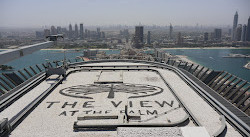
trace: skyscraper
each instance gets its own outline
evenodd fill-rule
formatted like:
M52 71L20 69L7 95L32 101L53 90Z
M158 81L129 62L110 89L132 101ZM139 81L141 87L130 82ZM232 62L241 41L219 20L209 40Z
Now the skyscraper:
M208 41L208 32L205 32L204 35L204 41Z
M148 31L147 38L147 44L149 44L150 46L151 42L151 33L152 32Z
M44 36L45 38L50 35L50 30L48 29L44 29Z
M228 35L231 36L232 36L232 29L229 29L228 31Z
M57 33L57 28L56 30L55 26L51 26L51 35L56 35Z
M211 32L209 36L209 39L212 41L214 41L215 37L215 33L213 32Z
M249 16L248 22L246 36L246 41L250 41L250 18Z
M177 35L178 40L177 38L177 44L182 44L183 43L183 39L181 35L181 33L180 31Z
M69 35L68 36L70 39L73 38L73 33L72 26L73 25L69 24Z
M236 39L236 30L238 23L238 13L237 10L234 16L233 27L233 34L232 32L233 36L232 34L232 40L235 41Z
M105 32L102 31L101 34L101 38L105 38Z
M236 34L235 35L236 39L234 40L239 41L241 40L242 29L242 25L240 24L238 24L238 27L236 29Z
M218 29L218 28L214 30L214 39L218 41L222 40L221 39L222 29Z
M246 39L247 27L245 23L242 28L241 41L246 41Z
M171 23L170 25L169 38L171 41L173 39L172 34L173 32L173 28Z
M36 31L36 37L37 39L41 39L44 38L44 32L40 31Z
M142 48L143 44L143 26L136 26L135 29L134 44L135 48Z
M88 38L88 31L89 30L85 29L84 37L87 38Z
M75 25L75 38L78 38L79 36L79 32L78 34L79 30L78 32L78 27L76 23Z
M57 34L62 34L62 30L60 26L58 26L57 29Z
M84 34L83 25L81 22L80 27L80 38L83 39L84 38Z
M101 32L99 26L97 29L97 38L99 39L101 36Z

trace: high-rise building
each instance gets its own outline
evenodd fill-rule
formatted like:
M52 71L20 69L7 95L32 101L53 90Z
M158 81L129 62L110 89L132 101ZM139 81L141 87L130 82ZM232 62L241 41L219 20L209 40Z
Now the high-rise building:
M147 44L149 44L150 46L151 42L151 31L148 31L147 38Z
M135 29L134 43L134 47L137 48L142 48L143 44L143 38L144 40L143 33L143 26L136 26Z
M97 38L99 39L101 36L101 32L99 26L97 29Z
M84 37L84 33L83 24L81 22L80 27L80 38L83 39Z
M173 32L173 28L171 23L170 25L169 38L171 41L173 39L172 34Z
M57 33L57 28L56 30L55 26L51 26L51 35L56 35Z
M102 31L101 34L101 38L105 38L105 32Z
M59 25L57 28L57 34L62 34L62 29Z
M84 37L87 38L88 36L88 31L89 30L85 29Z
M67 28L61 28L61 30L62 34L66 37L68 37L68 32Z
M231 36L232 34L232 29L229 29L228 31L228 35Z
M209 39L212 41L214 41L215 35L214 31L213 33L212 31L209 36Z
M208 41L208 32L205 32L204 35L204 41Z
M41 39L44 38L44 32L40 31L36 31L36 37L37 39Z
M232 35L233 33L232 37L232 40L235 41L236 39L236 30L238 23L238 13L237 10L234 16L233 27L232 32L233 30Z
M214 31L214 40L218 40L217 41L221 40L222 33L222 29L220 29L216 28Z
M241 40L242 29L242 25L240 24L238 24L238 27L236 29L236 35L235 33L236 39L234 40L239 41Z
M79 32L78 34L79 30L78 32L78 26L79 25L75 24L75 38L78 38L79 36Z
M73 25L69 24L69 31L68 36L70 39L73 38L73 33L72 26Z
M50 35L50 30L48 29L44 29L44 36L45 38Z
M181 33L180 31L177 35L177 44L182 44L183 43L183 39L181 35Z
M247 27L245 23L242 28L241 41L246 41L246 39Z
M250 41L250 17L249 17L247 26L246 37L246 41Z

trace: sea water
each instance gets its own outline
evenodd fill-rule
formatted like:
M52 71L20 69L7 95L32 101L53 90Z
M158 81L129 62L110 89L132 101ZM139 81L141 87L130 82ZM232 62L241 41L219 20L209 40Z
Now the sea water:
M226 56L229 54L250 54L250 49L167 49L165 51L175 55L183 55L188 56L189 59L203 66L210 68L210 69L222 71L223 70L228 72L239 77L248 81L250 81L250 70L243 67L249 60L250 62L250 58L225 58L222 56ZM46 60L50 61L59 60L63 60L64 58L64 52L61 50L41 50L28 55L27 55L23 57L12 61L6 64L11 66L14 67L14 71L38 64L46 63ZM82 56L84 51L67 50L65 54L66 58L68 59L72 59L78 56ZM118 50L103 50L108 54L118 54L121 52ZM3 72L10 72L8 71L0 71L0 73Z
M203 66L210 68L214 70L218 70L222 71L223 70L228 72L239 77L248 81L250 81L250 70L243 67L249 60L250 62L250 58L226 58L223 56L228 56L228 54L246 54L250 55L250 49L167 49L166 52L176 55L184 55L189 57L187 58Z
M64 55L65 55L66 59L74 59L78 56L83 56L83 51L81 50L78 51L74 50L66 50L64 54L64 50L38 50L40 51L33 52L33 53L22 57L12 61L11 61L4 65L7 65L12 66L14 69L11 71L16 71L27 67L37 65L35 64L40 64L48 62L56 61L60 61L64 59ZM107 53L105 54L119 54L120 52L119 50L102 50L104 51ZM0 69L0 73L5 72L12 72L10 71L1 71ZM103 51L101 50L99 50L99 51Z

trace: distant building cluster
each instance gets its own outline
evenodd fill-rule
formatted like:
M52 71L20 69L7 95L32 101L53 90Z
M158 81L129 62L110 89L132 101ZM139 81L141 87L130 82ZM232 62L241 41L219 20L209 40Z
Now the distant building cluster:
M133 47L138 49L143 48L144 44L151 45L151 31L147 31L147 35L145 43L144 40L144 27L142 26L135 26L135 34L133 38Z
M221 42L222 40L222 29L219 28L215 28L213 32L210 33L206 32L204 33L203 37L203 41L206 42Z
M246 24L242 25L243 24L238 24L238 12L236 12L234 16L233 23L233 28L228 30L228 36L231 36L230 39L225 38L225 40L231 40L233 42L243 42L250 41L250 17L249 17L247 25ZM222 29L218 28L215 28L214 31L209 34L208 32L205 32L203 36L204 40L204 42L212 41L215 42L221 42L222 40Z
M248 24L239 24L238 21L239 16L237 11L233 19L233 26L216 27L210 26L202 26L197 23L196 26L191 27L185 26L173 26L170 22L170 26L144 26L140 25L136 26L126 26L122 27L116 26L115 29L119 31L113 31L114 27L109 28L105 28L107 35L98 27L94 30L84 28L83 23L74 25L70 24L67 28L58 26L51 26L50 29L44 29L44 31L36 31L36 39L43 39L47 36L51 35L62 34L71 44L80 45L93 43L94 47L99 47L98 42L108 45L109 48L116 48L121 49L125 47L133 47L138 49L154 47L194 47L233 46L249 46L250 36L250 16L247 23ZM85 40L81 43L78 41L74 42L74 40L81 40ZM135 34L129 34L132 30Z
M81 28L78 28L78 24L75 24L74 28L70 23L68 29L67 28L63 28L59 26L57 27L53 26L52 25L50 29L44 29L44 31L36 31L36 38L39 39L43 39L48 36L50 35L54 35L61 34L65 37L69 39L82 39L89 38L96 39L105 38L105 32L101 31L100 28L97 28L96 31L92 31L87 29L84 30L83 24L81 22L80 27Z
M236 12L234 16L233 24L232 33L232 41L250 41L250 17L249 17L247 25L246 24L242 25L243 24L238 24L238 12Z

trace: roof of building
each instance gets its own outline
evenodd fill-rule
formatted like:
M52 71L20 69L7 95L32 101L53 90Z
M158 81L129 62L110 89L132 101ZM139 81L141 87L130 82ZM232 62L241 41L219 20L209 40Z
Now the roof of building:
M181 71L177 68L159 63L148 62L144 61L123 61L125 60L107 61L91 61L72 64L69 67L64 78L62 76L52 75L45 78L41 76L27 84L23 88L30 86L29 90L1 111L0 119L8 118L9 127L11 127L9 136L68 136L110 136L114 137L143 136L205 136L221 136L233 137L249 135L249 127L245 122L249 121L249 117L244 121L236 118L229 114L226 114L226 110L213 100L214 98L207 95L202 87L198 86L194 79ZM40 81L35 84L34 81ZM4 131L6 127L2 126Z

